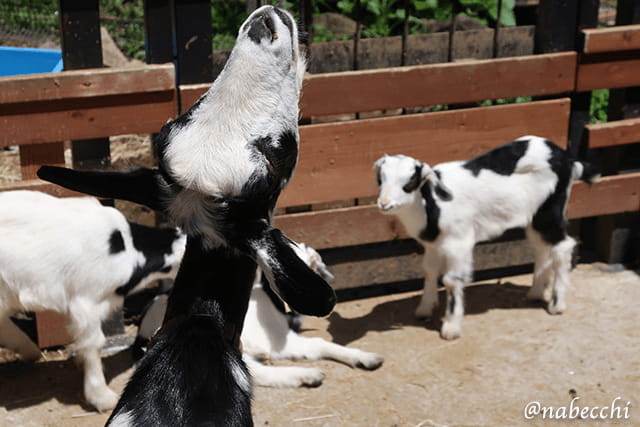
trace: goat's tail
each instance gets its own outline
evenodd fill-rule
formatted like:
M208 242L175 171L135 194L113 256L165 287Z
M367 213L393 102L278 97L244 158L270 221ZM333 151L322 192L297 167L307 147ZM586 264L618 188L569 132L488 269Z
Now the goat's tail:
M573 163L572 176L574 180L579 179L589 184L593 184L598 182L600 180L601 176L599 169L590 163L582 161L576 161Z
M291 241L279 230L268 226L257 240L250 240L249 244L255 253L256 260L270 284L273 291L296 312L307 315L320 316L328 315L336 304L336 296L330 285L310 268L295 252L291 245Z
M128 171L79 171L62 167L48 166L42 166L37 172L38 177L42 179L72 190L98 197L103 197L130 201L144 205L155 210L165 210L168 193L168 187L159 170L155 169L141 168Z

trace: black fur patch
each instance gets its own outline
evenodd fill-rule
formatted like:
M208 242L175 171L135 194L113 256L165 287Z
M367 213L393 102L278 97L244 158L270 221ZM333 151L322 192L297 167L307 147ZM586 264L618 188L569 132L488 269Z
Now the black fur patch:
M285 25L288 29L290 34L293 35L293 24L290 19L288 15L281 10L277 8L274 8L275 13L277 14L280 19Z
M448 292L449 303L448 308L448 313L453 315L455 307L456 303L456 298L452 290Z
M107 425L119 414L128 414L131 418L131 424L138 426L226 426L237 427L252 426L251 409L251 391L244 390L237 382L237 371L249 378L248 370L242 360L241 355L223 336L224 323L219 304L215 301L198 299L193 300L186 315L160 335L138 365L108 421Z
M125 246L122 234L119 230L114 230L111 234L109 241L109 254L115 254L121 252L125 250Z
M453 195L443 189L440 185L436 185L434 189L434 190L436 194L440 199L444 201L448 201L452 200L453 196ZM442 175L441 171L437 170L434 169L434 172L440 182L442 182Z
M416 190L420 186L422 179L421 180L422 172L422 166L416 164L415 169L413 174L407 183L402 187L404 192L410 193Z
M252 142L251 144L255 151L257 156L261 157L266 162L269 173L276 181L289 181L297 162L298 152L298 143L296 134L291 130L287 130L282 133L275 142L270 136L261 137Z
M532 227L540 234L544 241L551 244L555 244L563 240L567 235L567 222L564 211L568 196L567 192L571 179L573 165L573 161L567 152L554 144L550 140L545 142L551 151L549 162L551 170L559 177L554 191L544 202L535 213L532 220Z
M151 227L129 222L130 226L133 242L136 249L144 254L145 258L145 263L136 267L127 283L121 286L116 289L116 294L121 295L126 295L143 279L151 273L162 271L165 267L165 255L170 254L173 242L177 239L178 235L177 231L172 228L157 228Z
M61 167L49 166L42 166L37 173L39 178L59 185L72 190L88 194L97 197L104 197L130 201L144 205L155 210L164 210L168 196L165 191L165 182L160 172L155 169L140 168L128 171L78 171Z
M513 173L519 160L523 157L527 150L529 144L529 140L516 140L488 152L464 163L463 167L471 171L475 177L484 169L489 170L501 175L509 176Z
M263 13L252 18L250 22L248 22L249 27L248 35L251 40L256 44L260 44L261 40L265 38L271 39L274 33L274 25L271 18L268 13Z
M421 232L419 237L424 240L431 242L436 240L440 232L439 225L440 209L433 196L432 191L432 187L430 183L426 185L421 186L421 194L425 201L425 207L427 218L426 228Z

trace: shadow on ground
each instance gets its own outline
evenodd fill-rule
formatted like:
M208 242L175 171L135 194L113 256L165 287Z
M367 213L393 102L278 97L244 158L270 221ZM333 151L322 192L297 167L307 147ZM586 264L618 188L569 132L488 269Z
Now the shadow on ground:
M446 295L444 289L439 288L439 306L435 314L431 319L425 320L417 319L414 314L415 309L419 303L420 295L415 295L402 299L397 299L379 304L364 316L355 318L344 318L337 312L333 312L328 318L329 324L328 331L331 335L334 342L342 345L346 345L361 338L369 331L384 331L403 328L408 326L423 327L430 330L439 331L442 324L441 319L443 315ZM503 283L496 283L482 284L465 287L465 315L476 315L495 309L519 309L537 307L544 309L543 303L527 301L526 295L531 286L514 284L509 282Z
M54 399L63 404L73 405L80 404L85 411L94 411L93 407L85 402L83 394L83 376L82 369L73 362L73 359L58 361L47 361L36 363L17 361L0 364L0 378L2 378L2 387L0 387L0 406L10 410L29 407ZM131 352L127 350L102 358L105 375L108 384L116 376L130 368L132 364Z

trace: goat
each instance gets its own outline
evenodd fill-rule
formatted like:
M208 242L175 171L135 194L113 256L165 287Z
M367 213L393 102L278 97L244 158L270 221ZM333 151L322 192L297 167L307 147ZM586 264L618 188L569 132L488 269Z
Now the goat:
M299 313L322 316L328 314L335 304L335 295L327 283L314 273L294 253L283 234L271 226L271 219L277 198L292 176L297 161L299 140L298 127L298 100L306 65L305 57L300 52L295 20L288 12L269 6L263 6L253 12L241 26L236 43L224 68L211 87L187 112L164 125L154 142L160 169L141 169L112 172L78 171L46 166L37 171L40 178L92 195L130 200L168 213L170 218L189 236L197 237L206 249L225 247L231 248L257 262L279 296Z
M193 303L188 314L174 318L163 326L162 332L156 335L157 339L139 364L124 390L121 399L105 425L114 427L141 426L218 426L243 427L253 425L250 404L252 392L251 378L240 355L224 335L224 322L219 304L214 300L204 300L197 298Z
M498 237L508 229L525 228L527 237L535 251L535 267L533 285L528 294L529 299L546 301L549 314L561 314L566 308L565 295L569 280L572 252L576 243L567 233L566 208L573 179L580 179L589 183L596 182L598 175L590 164L573 160L569 154L548 140L534 136L525 136L470 160L441 163L432 168L427 164L403 155L390 156L386 155L375 162L375 166L380 193L376 204L383 214L397 216L410 236L419 241L425 248L423 264L425 275L424 292L416 311L417 317L430 317L437 302L437 284L440 276L446 289L447 299L441 334L444 339L454 339L460 336L463 313L463 286L473 278L473 248L476 243Z
M261 274L257 274L252 291L241 337L244 360L252 376L255 385L269 387L286 387L319 386L324 378L323 372L317 368L266 366L259 362L260 359L308 359L313 360L332 359L354 367L361 367L365 369L377 369L385 359L380 355L346 347L332 343L320 338L309 338L298 335L295 330L301 323L300 315L287 313L281 300L270 291L268 283ZM167 299L166 295L158 295L143 316L134 347L135 352L142 354L145 345L159 328L166 309ZM298 256L329 283L333 282L334 278L318 253L312 248L304 244L299 243L291 245Z
M225 377L243 390L246 366L238 359L240 336L258 263L278 295L299 313L321 316L328 314L336 303L333 289L298 257L281 231L272 227L271 220L278 196L293 174L298 154L298 100L306 62L300 52L296 25L292 14L270 6L264 6L251 13L240 28L236 43L224 68L207 93L183 115L165 125L154 141L160 168L113 172L84 172L44 166L37 173L42 178L85 193L128 200L165 212L187 235L185 254L168 301L163 325L191 323L199 301L211 303L221 313L222 321L214 323L213 339L223 338L236 353L237 358L208 361L217 364L206 379L207 388L226 383ZM160 367L133 376L112 416L112 425L124 425L156 419L185 421L181 425L190 425L198 422L223 425L250 425L243 408L250 408L250 393L239 394L238 400L216 406L216 402L199 402L199 397L190 395L187 390L202 382L189 376L178 363L194 364L197 368L203 361L189 350L207 337L194 337L196 342L176 346L179 336L161 328L159 342L172 346L175 357L164 359L161 352L146 354L141 365L158 363ZM176 393L136 406L144 394L144 387L157 381L166 373L172 374L170 384L176 387ZM204 403L212 406L210 422L196 414L193 419L184 416L200 409Z
M50 310L65 314L69 320L68 329L73 340L77 356L84 366L84 394L88 402L100 411L113 408L119 397L106 385L100 358L100 349L106 343L100 324L116 307L121 306L125 295L157 279L175 277L184 249L186 237L174 228L159 229L128 222L120 212L113 208L103 206L94 198L68 198L60 199L35 191L0 192L0 314L0 342L18 352L24 360L37 360L40 356L39 349L9 318L18 312Z

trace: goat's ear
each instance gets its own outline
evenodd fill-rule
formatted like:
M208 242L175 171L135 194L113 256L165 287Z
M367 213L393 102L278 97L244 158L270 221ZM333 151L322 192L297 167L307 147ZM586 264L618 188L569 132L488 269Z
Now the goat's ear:
M385 159L388 155L384 153L384 156L375 161L373 166L376 174L376 180L379 187L381 184L381 175L380 171L383 163L384 163Z
M98 197L112 198L134 202L148 207L155 210L164 210L168 201L167 186L160 172L155 169L140 168L129 171L79 171L61 167L43 166L36 172L39 178L72 190Z
M423 162L422 167L423 184L428 181L439 198L444 201L449 201L453 199L453 195L451 191L444 184L440 179L438 173L432 169L428 164L424 163Z

